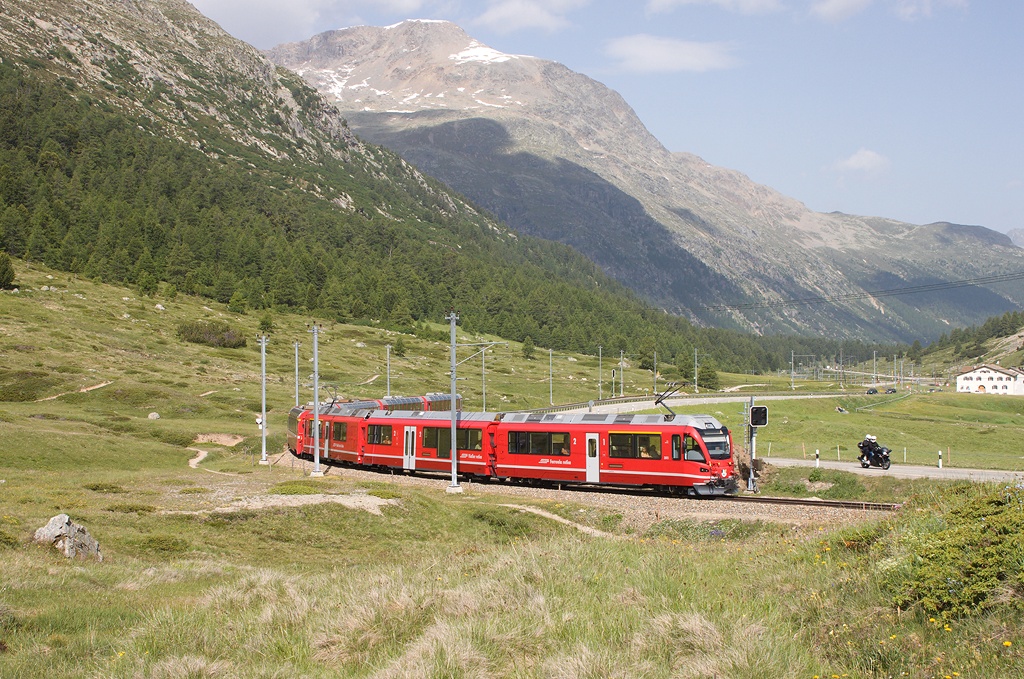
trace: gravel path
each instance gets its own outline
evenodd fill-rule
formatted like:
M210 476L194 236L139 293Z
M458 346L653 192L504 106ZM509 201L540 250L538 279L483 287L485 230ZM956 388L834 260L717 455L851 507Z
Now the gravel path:
M741 503L735 503L724 500L707 500L636 495L613 492L543 488L504 484L462 482L463 497L490 495L500 498L516 498L597 508L609 513L622 514L621 526L641 532L660 521L675 519L710 521L733 519L768 522L792 526L815 528L831 527L885 517L888 513L849 509ZM331 468L329 474L351 482L382 482L398 485L435 489L444 494L451 481L446 478L383 473L351 468Z

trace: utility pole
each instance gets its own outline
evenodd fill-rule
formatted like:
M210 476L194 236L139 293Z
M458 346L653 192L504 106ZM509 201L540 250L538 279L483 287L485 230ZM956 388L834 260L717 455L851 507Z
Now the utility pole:
M314 400L313 406L314 418L314 468L310 475L312 477L322 477L323 473L320 467L320 448L319 387L318 350L318 336L321 328L314 322L310 330L313 338L313 364Z
M391 346L389 343L386 347L386 369L387 379L386 383L387 395L389 398L391 395L391 390L390 367L390 356Z
M458 455L457 448L457 438L456 379L456 326L459 316L453 309L444 319L450 321L450 394L451 416L450 445L451 467L451 483L445 492L452 493L462 493L463 489L459 484L457 474Z
M873 385L877 385L878 380L877 375L877 350L873 352Z
M299 349L300 343L298 341L294 342L295 358L295 405L297 408L300 404L299 389Z
M624 396L624 351L620 349L619 377L620 393L620 397Z
M694 393L697 393L698 383L697 385L698 363L698 351L697 347L694 347L694 365L693 376L694 380L693 383Z
M602 349L603 347L599 344L599 400L603 400L603 376L602 353Z
M267 422L266 413L266 348L268 340L267 335L262 335L258 339L261 349L261 384L262 404L260 421L261 437L261 455L260 464L265 465L269 464L267 460L266 447Z
M656 395L658 393L657 390L657 353L655 349L654 354L654 367L653 374L654 372L653 383L653 388L652 393Z
M549 348L549 405L553 405L553 350Z

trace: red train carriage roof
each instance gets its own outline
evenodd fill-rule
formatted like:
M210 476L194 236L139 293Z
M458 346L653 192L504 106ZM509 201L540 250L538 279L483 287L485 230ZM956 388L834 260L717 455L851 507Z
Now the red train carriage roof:
M426 421L433 423L451 423L451 411L389 411L365 409L353 414L358 417L369 417L376 421L381 419ZM499 414L493 413L457 411L457 422L480 422L484 423L496 421L500 418Z
M589 413L511 413L504 416L503 421L507 423L551 423L609 425L647 425L670 426L689 426L699 430L722 430L722 423L710 415L682 415L648 414L611 414Z

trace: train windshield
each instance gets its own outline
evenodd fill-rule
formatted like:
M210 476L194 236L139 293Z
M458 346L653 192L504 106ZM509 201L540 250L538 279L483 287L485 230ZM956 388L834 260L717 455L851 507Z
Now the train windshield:
M720 460L726 460L731 458L731 451L728 436L722 435L709 435L705 434L703 438L711 459Z

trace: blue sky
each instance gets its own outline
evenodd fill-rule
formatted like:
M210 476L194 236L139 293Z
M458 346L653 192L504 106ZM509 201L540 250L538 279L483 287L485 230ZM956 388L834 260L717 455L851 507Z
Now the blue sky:
M670 150L695 153L712 164L735 169L817 210L886 217L919 224L941 221L982 225L1000 231L1024 227L1024 4L1014 0L193 0L194 5L233 35L262 48L307 38L322 31L354 25L389 25L408 18L450 19L473 37L500 51L555 60L608 85L627 100L651 132Z

